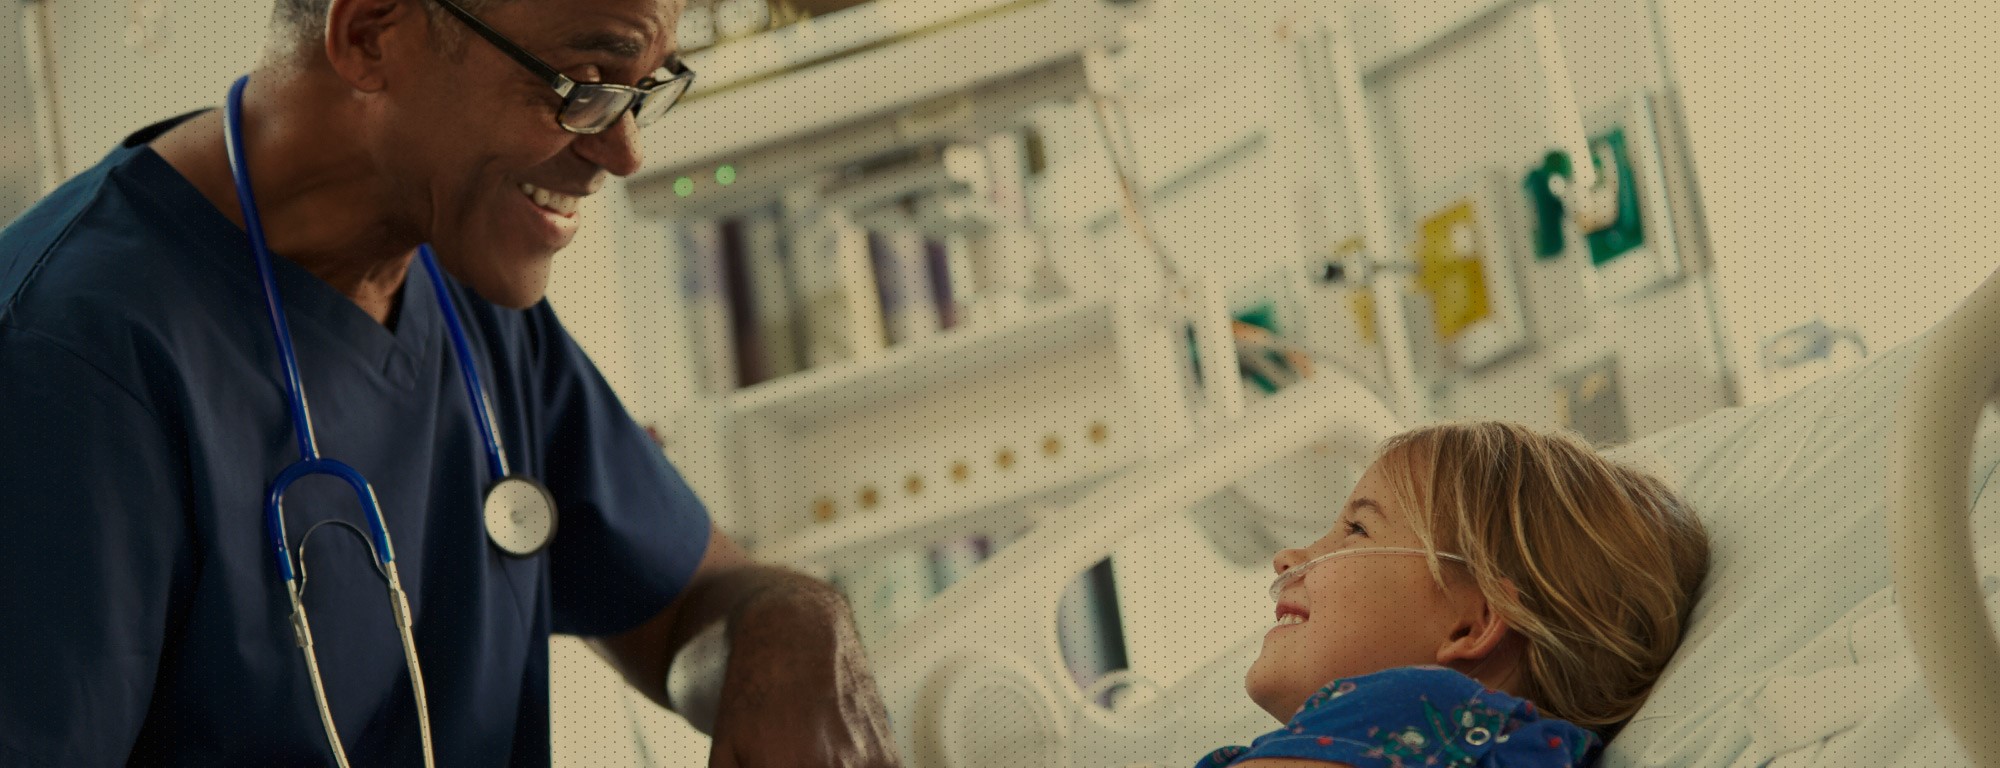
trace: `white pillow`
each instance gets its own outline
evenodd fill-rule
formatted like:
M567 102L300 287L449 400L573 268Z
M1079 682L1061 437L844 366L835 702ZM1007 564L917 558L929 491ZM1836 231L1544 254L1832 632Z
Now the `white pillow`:
M1918 345L1914 339L1856 368L1821 381L1780 400L1759 406L1727 409L1607 452L1608 457L1655 472L1692 504L1708 528L1712 546L1711 567L1682 646L1642 710L1606 751L1604 766L1718 766L1731 764L1751 742L1750 704L1774 668L1820 636L1864 600L1890 585L1884 524L1887 444L1895 402ZM1971 480L1979 552L2000 543L2000 492L1989 501L1981 493L2000 458L2000 422L1990 406L1978 433ZM1982 573L1993 573L1996 563L1981 562Z

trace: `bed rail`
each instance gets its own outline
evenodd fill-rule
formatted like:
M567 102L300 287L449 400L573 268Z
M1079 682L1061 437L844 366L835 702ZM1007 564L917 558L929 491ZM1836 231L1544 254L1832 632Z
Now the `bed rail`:
M1984 406L2000 381L2000 357L1994 343L2000 340L2000 271L1996 271L1946 318L1926 334L1898 402L1891 442L1888 481L1888 530L1893 583L1924 681L1936 706L1976 767L2000 768L2000 666L2000 645L1984 606L1975 565L1967 485L1975 435Z
M1364 455L1401 429L1399 422L1370 390L1330 370L1249 407L1245 416L1223 434L1187 445L1110 478L1083 498L1040 520L1033 531L936 597L926 609L890 634L878 659L877 679L907 755L919 765L962 765L948 742L958 727L938 711L983 685L980 696L1018 695L1027 711L1013 711L1014 726L1050 742L1048 754L1028 744L1014 744L1036 760L1051 759L1068 748L1066 735L1091 704L1042 671L1063 669L1053 630L1057 603L1070 580L1107 556L1125 540L1196 500L1216 494L1250 473L1295 453L1325 444L1342 455ZM976 625L983 628L978 642L968 645L960 634L942 629ZM1014 689L994 693L1003 682Z

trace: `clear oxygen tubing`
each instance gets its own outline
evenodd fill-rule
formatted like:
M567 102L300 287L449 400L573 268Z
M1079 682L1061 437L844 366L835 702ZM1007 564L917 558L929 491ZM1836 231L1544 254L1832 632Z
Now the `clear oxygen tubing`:
M1274 602L1279 600L1284 589L1292 584L1302 580L1311 568L1329 560L1350 556L1383 555L1428 556L1434 554L1424 549L1401 547L1370 547L1338 550L1314 557L1288 569L1278 576L1270 586L1269 595ZM1435 553L1436 558L1465 564L1469 562L1463 556L1447 553Z

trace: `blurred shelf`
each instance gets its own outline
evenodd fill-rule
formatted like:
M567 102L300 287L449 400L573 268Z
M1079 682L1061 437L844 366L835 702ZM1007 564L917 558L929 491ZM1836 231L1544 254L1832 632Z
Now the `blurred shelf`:
M867 4L698 52L687 63L697 74L695 86L675 112L671 129L642 133L643 152L650 160L638 177L676 177L787 141L799 141L844 125L962 92L980 84L1033 70L1116 40L1120 24L1144 7L1144 3L1103 0L982 0L942 3L931 0L875 0Z
M1039 0L962 0L952 3L904 0L871 0L858 5L711 47L689 55L687 62L701 74L689 99L697 99L775 74L781 74L889 42L918 35Z
M1112 446L1091 462L1074 462L1061 470L1040 469L1033 484L1017 487L1013 491L957 504L932 504L849 514L833 522L811 524L752 550L759 560L799 567L829 564L852 557L875 559L883 553L909 547L929 545L945 537L966 535L969 518L979 518L974 527L990 534L1016 530L1034 524L1036 515L1064 514L1070 502L1096 484L1130 468L1143 456L1133 445Z
M1108 345L1113 340L1113 302L1108 298L1070 298L1029 307L1027 315L1013 321L947 331L936 337L895 345L879 354L787 376L740 390L727 397L727 409L732 417L756 416L803 428L888 406L905 398L931 392L943 392L1000 371L1019 368L1061 350L1095 340Z

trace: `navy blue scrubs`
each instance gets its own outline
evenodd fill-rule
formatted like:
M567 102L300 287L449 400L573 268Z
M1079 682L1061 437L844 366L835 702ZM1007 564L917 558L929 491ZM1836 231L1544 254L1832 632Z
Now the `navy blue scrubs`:
M173 126L171 121L146 128L0 232L0 764L331 764L304 663L287 624L288 604L261 521L268 482L298 454L247 237L145 143ZM524 311L500 308L450 285L515 468L543 480L561 511L553 546L530 559L510 558L489 543L479 511L488 465L427 272L411 266L394 329L381 325L327 284L279 257L275 263L322 454L358 467L377 492L411 602L440 765L548 765L548 635L618 633L656 614L682 591L706 550L711 525L704 507L626 412L546 303ZM355 765L415 764L421 752L413 700L383 584L359 535L329 524L310 537L305 594L331 707ZM365 524L346 486L325 477L294 484L285 507L294 544L320 519Z

